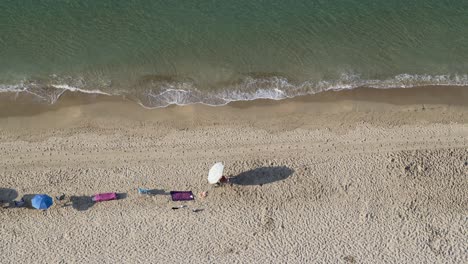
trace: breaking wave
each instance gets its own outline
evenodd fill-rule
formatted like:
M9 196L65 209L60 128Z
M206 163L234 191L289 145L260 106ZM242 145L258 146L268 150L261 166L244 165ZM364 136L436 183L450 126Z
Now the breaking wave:
M73 93L80 93L99 96L121 96L129 98L146 108L156 108L174 105L204 104L214 106L220 106L236 101L249 101L259 99L281 100L298 96L310 95L326 91L334 91L366 87L379 89L406 88L425 86L468 86L468 74L460 75L449 74L445 75L421 75L401 74L385 80L361 79L359 75L351 74L342 74L340 78L336 80L307 81L298 83L281 76L268 76L264 77L254 76L247 76L239 80L217 86L215 89L205 89L197 86L195 82L187 79L179 80L175 78L159 77L154 78L149 81L139 82L128 89L118 88L109 85L103 86L98 89L93 89L81 79L64 78L68 81L64 83L30 81L26 81L11 85L0 84L0 93L14 94L15 98L22 94L32 95L35 100L51 104L56 103L62 95L68 92Z

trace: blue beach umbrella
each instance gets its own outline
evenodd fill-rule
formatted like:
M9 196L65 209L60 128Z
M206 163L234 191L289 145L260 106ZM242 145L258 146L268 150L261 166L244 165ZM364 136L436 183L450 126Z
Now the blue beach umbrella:
M53 203L53 199L49 196L45 194L40 194L36 195L32 198L31 203L34 208L41 210L45 210L49 208Z

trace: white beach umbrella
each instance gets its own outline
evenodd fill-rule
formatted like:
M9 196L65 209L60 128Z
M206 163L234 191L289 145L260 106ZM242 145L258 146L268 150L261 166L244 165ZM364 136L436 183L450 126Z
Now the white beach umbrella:
M222 162L217 162L219 163L214 164L209 171L208 178L208 182L211 184L215 184L219 182L223 175L224 166Z

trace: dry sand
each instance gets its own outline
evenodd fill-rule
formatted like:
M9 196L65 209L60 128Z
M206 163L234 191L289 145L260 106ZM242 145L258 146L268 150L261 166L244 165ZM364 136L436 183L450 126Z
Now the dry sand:
M146 110L133 103L113 100L86 101L70 98L52 107L30 106L17 109L5 102L1 108L0 130L0 199L11 199L41 193L53 195L66 194L67 199L44 212L26 208L0 209L0 263L371 263L468 263L468 192L468 90L425 88L426 89L377 91L362 89L275 102L236 103L223 107L191 106ZM207 185L207 170L217 161L224 161L227 174L236 176L235 184L216 188ZM172 202L167 194L171 190L208 191L208 197L189 202ZM126 193L125 199L95 204L89 203L89 195L110 191ZM139 196L135 190L139 186L158 190L155 196ZM185 204L189 207L172 211L171 206Z

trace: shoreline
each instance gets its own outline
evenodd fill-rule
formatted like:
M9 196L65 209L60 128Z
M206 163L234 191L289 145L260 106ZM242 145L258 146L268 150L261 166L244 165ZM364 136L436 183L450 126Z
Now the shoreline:
M92 98L78 94L67 94L55 105L33 104L0 100L0 126L5 131L4 136L16 134L19 138L33 134L46 136L52 133L95 127L99 129L117 129L131 132L133 128L146 124L160 124L165 130L207 127L221 125L251 126L272 132L292 130L297 128L316 129L332 129L343 133L354 128L360 124L367 123L374 126L391 127L403 125L428 124L468 123L468 89L463 87L425 87L419 88L382 90L366 88L326 92L314 95L276 101L272 100L261 100L231 103L225 106L215 107L197 104L184 106L172 106L154 109L146 109L131 101L120 98L104 97Z
M260 105L275 105L283 103L300 102L336 102L345 100L349 100L371 102L378 102L397 105L420 104L437 104L468 105L468 87L464 86L419 86L421 87L403 88L392 88L384 89L364 87L349 89L325 91L310 95L301 95L290 98L278 99L266 99L262 98L251 100L229 102L225 105L209 105L201 103L196 103L184 105L177 105L175 104L163 107L148 107L140 105L136 102L123 96L95 94L89 94L77 92L65 92L56 103L51 104L33 99L29 94L18 94L10 93L0 94L0 117L4 117L10 115L27 115L49 111L55 111L64 107L95 104L112 102L126 104L130 103L135 104L149 111L175 107L236 107L243 108Z

